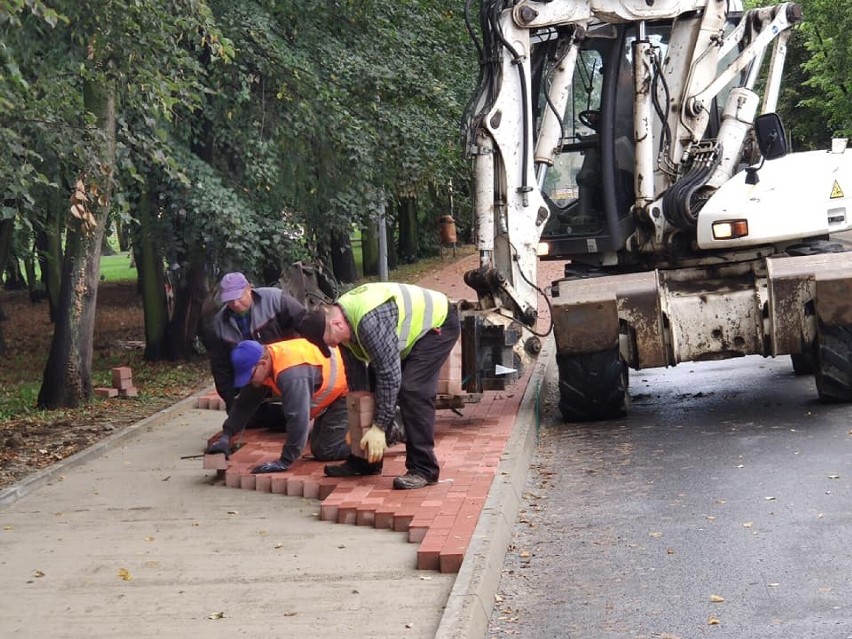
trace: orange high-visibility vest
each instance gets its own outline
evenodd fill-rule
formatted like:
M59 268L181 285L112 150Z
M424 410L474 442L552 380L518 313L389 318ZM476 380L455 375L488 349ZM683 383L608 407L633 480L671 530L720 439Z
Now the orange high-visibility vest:
M342 359L338 347L330 348L331 358L326 358L315 345L304 339L293 339L267 345L271 359L272 377L265 380L264 385L268 386L276 396L281 394L275 382L281 372L298 365L307 364L322 367L322 386L312 394L310 418L314 418L321 413L333 402L347 393L348 388Z

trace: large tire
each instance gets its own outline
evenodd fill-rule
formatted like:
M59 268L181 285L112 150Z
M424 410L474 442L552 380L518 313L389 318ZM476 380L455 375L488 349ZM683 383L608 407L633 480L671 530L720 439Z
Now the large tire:
M790 256L807 256L831 253L845 252L846 248L842 242L826 239L818 239L807 241L788 247L786 253ZM791 354L792 367L795 375L806 375L817 374L817 355L811 350L797 354Z
M852 326L831 326L820 323L819 328L815 374L816 385L820 400L824 402L852 402Z
M790 354L794 374L798 376L807 375L811 375L815 373L814 358L811 353Z
M610 420L624 415L628 404L628 369L617 348L587 354L573 355L557 355L560 394L559 407L564 421L569 422Z

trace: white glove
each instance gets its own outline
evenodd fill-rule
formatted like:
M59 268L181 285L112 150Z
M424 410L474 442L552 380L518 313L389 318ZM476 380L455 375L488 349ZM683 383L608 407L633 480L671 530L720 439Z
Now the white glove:
M386 433L374 424L370 428L362 437L360 441L360 447L365 453L367 461L371 463L380 462L383 458L384 452L387 448Z

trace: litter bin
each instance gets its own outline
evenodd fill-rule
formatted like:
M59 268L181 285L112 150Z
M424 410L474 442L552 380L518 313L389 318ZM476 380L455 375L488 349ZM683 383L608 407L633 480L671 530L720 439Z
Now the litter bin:
M457 233L454 218L450 215L446 215L439 218L440 230L440 240L442 245L455 245L457 241Z

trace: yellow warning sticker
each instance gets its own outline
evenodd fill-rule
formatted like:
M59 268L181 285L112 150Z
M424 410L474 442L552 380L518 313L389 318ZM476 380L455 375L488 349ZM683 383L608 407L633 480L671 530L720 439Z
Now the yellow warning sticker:
M830 197L830 199L836 199L845 197L843 191L840 186L837 180L835 180L833 186Z

